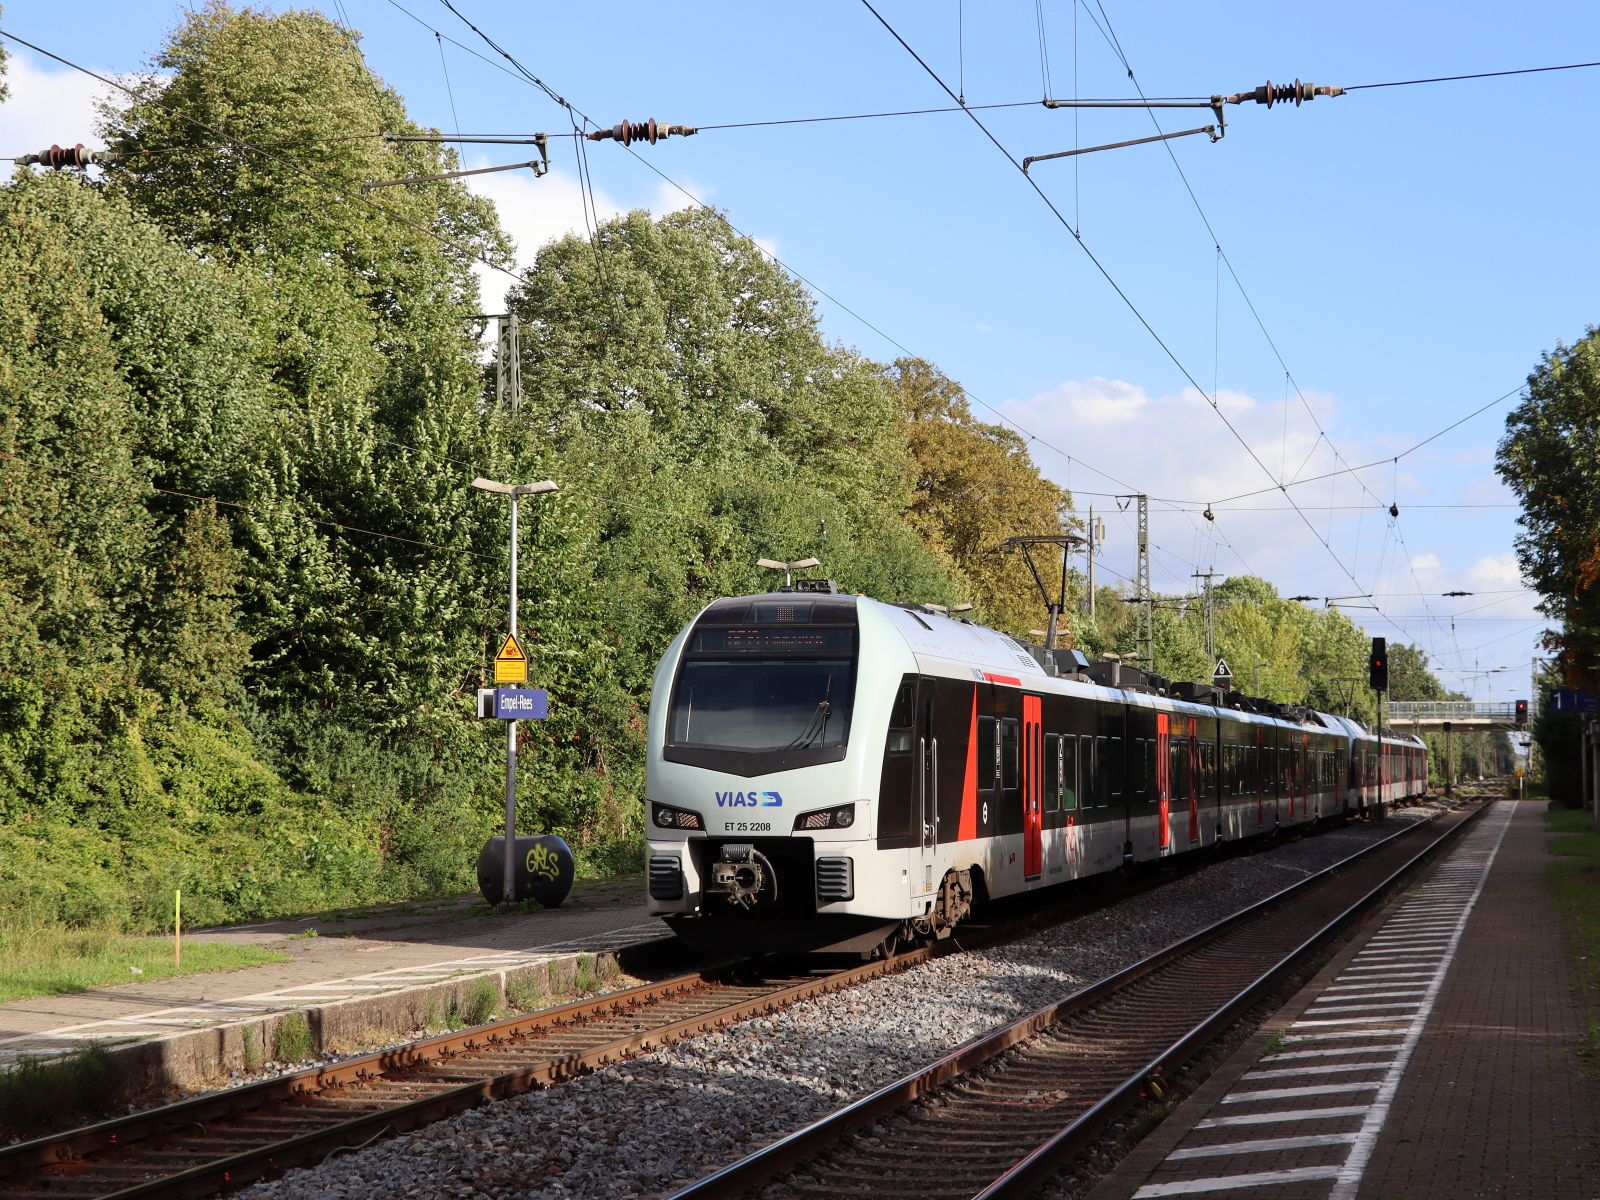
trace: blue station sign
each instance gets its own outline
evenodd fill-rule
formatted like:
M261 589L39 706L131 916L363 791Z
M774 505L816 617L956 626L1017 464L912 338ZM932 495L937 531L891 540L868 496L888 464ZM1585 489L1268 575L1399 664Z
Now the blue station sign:
M548 692L544 689L514 688L500 688L494 692L494 717L504 720L543 720L548 718Z
M1550 692L1550 713L1571 713L1575 712L1588 713L1600 712L1600 696L1585 689L1555 689Z

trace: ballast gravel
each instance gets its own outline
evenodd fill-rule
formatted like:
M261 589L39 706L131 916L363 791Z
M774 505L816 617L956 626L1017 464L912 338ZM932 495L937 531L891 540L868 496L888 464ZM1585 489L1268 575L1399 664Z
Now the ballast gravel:
M677 1189L913 1070L977 1035L1077 990L1444 807L1429 804L1395 813L1382 823L1336 829L1254 855L1224 861L1002 948L959 954L655 1052L552 1089L493 1104L248 1189L248 1200L385 1200L432 1197L580 1198L594 1200L656 1196Z

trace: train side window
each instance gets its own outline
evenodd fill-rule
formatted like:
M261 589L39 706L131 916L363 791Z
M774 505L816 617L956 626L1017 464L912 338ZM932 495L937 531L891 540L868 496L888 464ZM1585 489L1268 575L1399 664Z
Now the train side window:
M1123 739L1118 737L1109 738L1108 779L1108 787L1111 800L1120 801L1124 785L1123 777L1125 760L1123 750Z
M1147 802L1153 803L1157 800L1158 776L1157 760L1158 744L1156 739L1145 739L1144 744L1145 773L1144 777L1145 797Z
M1044 739L1043 753L1044 759L1044 811L1049 812L1057 812L1060 806L1060 745L1059 735L1047 734Z
M1097 807L1104 807L1109 805L1111 767L1111 760L1108 751L1108 738L1098 737L1096 741L1094 802Z
M1078 763L1078 739L1071 735L1066 735L1061 738L1062 765L1061 770L1063 809L1068 812L1076 811L1078 807L1079 776Z
M978 741L976 757L977 773L977 786L979 790L991 790L995 787L996 758L995 720L991 717L983 716L978 719Z
M1129 764L1131 776L1128 789L1131 797L1136 803L1145 800L1148 788L1148 778L1146 752L1147 740L1140 738L1130 740Z
M1015 790L1019 785L1019 767L1020 735L1018 721L1013 718L1003 718L1001 722L1001 785L1004 790Z
M1080 740L1080 795L1082 807L1087 809L1095 806L1097 802L1094 791L1095 786L1097 757L1096 753L1095 740L1092 736L1083 736Z
M914 716L914 703L915 689L911 681L901 683L891 715L887 749L891 753L909 753L912 748Z

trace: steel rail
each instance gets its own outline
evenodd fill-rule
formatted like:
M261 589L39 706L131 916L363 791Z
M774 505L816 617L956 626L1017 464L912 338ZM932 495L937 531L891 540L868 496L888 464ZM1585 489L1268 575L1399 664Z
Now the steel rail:
M569 1037L589 1027L645 1015L651 1007L710 1001L719 989L749 990L763 985L737 979L750 964L737 964L719 973L685 975L430 1038L13 1145L0 1149L0 1192L34 1180L62 1183L121 1173L122 1185L109 1178L97 1196L118 1200L158 1196L203 1196L243 1185L407 1129L416 1128L487 1102L555 1084L666 1044L917 965L945 954L1008 942L1083 909L1076 899L994 927L965 930L960 938L847 969L781 984L576 1050L537 1057L539 1042ZM161 1143L218 1136L208 1128L217 1122L275 1119L274 1112L314 1121L310 1108L320 1100L375 1105L372 1110L233 1153L163 1173L157 1164L129 1162L119 1169L117 1159L152 1146L154 1152L205 1158L205 1149L161 1151ZM472 1062L511 1054L531 1059L514 1069L486 1074ZM375 1094L384 1088L436 1089L433 1094L403 1101ZM1134 887L1115 887L1106 894L1114 897L1160 885L1153 881ZM1404 830L1345 861L1349 863L1413 830ZM156 1177L125 1185L128 1176L147 1173Z
M1162 967L1188 956L1232 930L1288 902L1335 875L1432 825L1437 818L1394 834L1107 977L952 1050L949 1054L668 1196L668 1200L730 1200L752 1192L840 1144L856 1132L964 1078L1068 1016L1087 1010ZM1309 955L1387 893L1400 880L1452 842L1490 806L1486 804L1459 820L1223 1004L980 1191L973 1193L973 1200L1018 1196L1058 1169L1062 1160L1081 1149L1154 1078L1185 1061Z
M540 1041L596 1023L643 1014L651 1007L697 996L713 997L719 988L749 989L760 985L719 981L693 975L616 992L358 1057L12 1146L0 1152L0 1191L21 1175L81 1174L88 1156L138 1151L140 1145L275 1106L290 1106L335 1092L360 1101L363 1085L404 1078L404 1072L459 1061L467 1068L473 1056L510 1052L536 1055ZM934 951L922 948L900 956L773 987L720 1006L638 1030L573 1053L555 1055L404 1103L392 1104L329 1125L101 1194L108 1198L211 1195L360 1144L386 1132L401 1132L468 1109L482 1102L556 1084L627 1057L924 962ZM535 1039L518 1047L515 1039ZM426 1075L415 1084L428 1087Z

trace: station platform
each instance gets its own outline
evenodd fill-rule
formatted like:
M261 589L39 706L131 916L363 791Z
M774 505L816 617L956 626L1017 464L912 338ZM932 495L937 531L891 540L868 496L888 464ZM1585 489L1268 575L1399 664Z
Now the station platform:
M669 954L676 945L663 923L646 912L642 878L578 883L561 908L499 913L487 909L477 896L185 933L185 939L243 942L286 953L287 961L236 970L175 977L0 1004L0 1071L25 1058L48 1060L90 1043L104 1044L125 1061L126 1076L155 1088L205 1086L272 1055L276 1025L288 1012L305 1012L315 1050L354 1049L388 1033L396 1037L435 1021L487 978L504 998L508 987L551 997L570 987L584 958L589 973L600 979Z
M1418 885L1374 915L1356 938L1090 1193L1090 1200L1195 1196L1290 1200L1454 1200L1466 1197L1593 1200L1600 1196L1600 1074L1581 1054L1587 1023L1572 964L1544 873L1549 857L1542 802L1498 801Z

